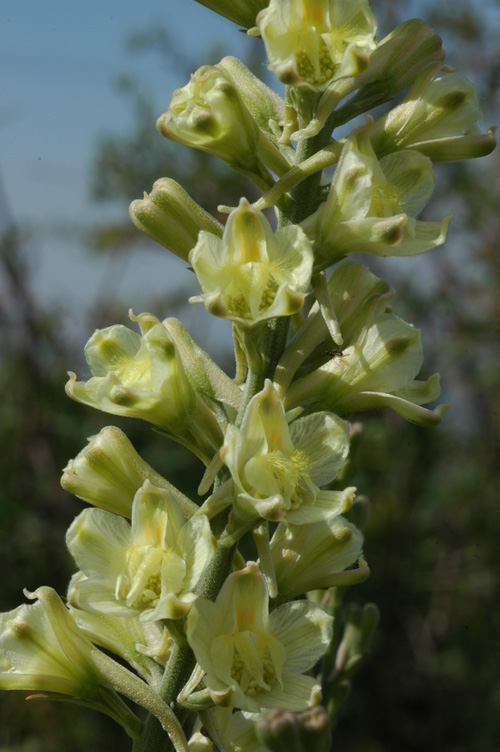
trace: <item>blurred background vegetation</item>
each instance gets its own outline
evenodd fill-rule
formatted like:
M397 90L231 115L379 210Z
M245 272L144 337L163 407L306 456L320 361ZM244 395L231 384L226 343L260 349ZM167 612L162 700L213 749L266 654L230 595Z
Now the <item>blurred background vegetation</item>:
M372 571L371 579L348 593L350 601L378 603L382 618L370 659L356 677L335 729L334 749L344 752L496 752L500 735L499 633L500 443L500 256L497 249L500 236L500 152L479 161L438 166L438 186L426 219L455 213L447 246L419 259L369 265L397 288L395 311L424 330L425 374L442 373L443 399L454 407L438 429L417 428L388 413L362 416L365 428L354 483L372 501L364 549ZM9 610L20 602L21 588L49 584L64 594L73 565L63 543L65 530L82 505L58 486L62 468L104 424L115 423L125 429L142 455L184 492L194 494L199 471L188 455L141 424L111 419L66 399L63 387L67 368L83 371L81 347L64 336L64 310L36 305L32 290L26 238L10 217L6 198L0 194L0 308L3 324L0 334L1 369L0 546L3 556L0 610ZM113 261L152 245L128 222L127 205L162 176L174 177L206 208L215 213L217 203L252 193L247 183L215 159L170 144L157 136L154 125L159 108L145 96L141 83L124 74L120 85L136 115L135 126L127 136L111 134L96 144L91 191L97 202L120 202L122 220L86 229L89 253L110 254L109 285L113 283ZM384 34L411 14L426 19L443 36L448 61L477 84L486 126L500 122L498 25L492 24L494 3L416 1L406 4L379 0L373 4ZM22 701L20 692L0 697L0 752L92 752L129 746L124 733L104 716L67 705ZM192 72L192 60L175 49L166 27L140 30L129 41L131 55L155 51L162 60ZM87 329L126 321L127 301L104 295ZM159 315L179 315L186 296L182 288L174 300L152 299L148 308ZM254 58L245 61L263 72L257 46ZM220 363L231 371L231 354Z

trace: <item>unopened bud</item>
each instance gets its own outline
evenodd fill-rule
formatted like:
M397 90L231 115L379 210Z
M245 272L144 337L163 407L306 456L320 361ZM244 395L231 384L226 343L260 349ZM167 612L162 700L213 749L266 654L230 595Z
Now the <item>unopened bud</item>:
M189 253L196 243L199 231L203 230L211 232L216 235L222 236L223 229L222 225L192 199L186 191L177 183L173 180L168 178L161 178L154 183L153 188L149 195L145 193L144 199L132 201L129 210L130 216L137 228L178 256L186 261Z
M104 427L96 436L90 437L88 444L74 459L70 460L63 472L61 483L62 487L90 504L126 517L130 517L134 496L147 479L156 486L173 492L186 516L191 516L198 507L175 489L140 457L127 437L121 430L113 426Z
M325 709L321 706L317 706L301 713L294 713L284 710L275 710L256 723L256 735L270 752L316 752L328 752L331 744L331 733L328 715Z

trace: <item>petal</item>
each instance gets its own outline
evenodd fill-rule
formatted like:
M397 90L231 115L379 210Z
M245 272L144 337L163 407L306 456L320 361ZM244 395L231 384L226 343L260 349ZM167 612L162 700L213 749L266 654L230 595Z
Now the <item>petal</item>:
M277 231L274 240L272 256L273 267L277 267L276 276L286 282L294 290L298 292L306 292L310 282L313 260L313 253L311 243L304 231L297 225L291 225Z
M390 394L381 392L360 392L342 400L338 403L337 408L343 414L348 414L354 412L388 407L401 416L410 422L423 426L433 426L439 424L443 417L450 407L449 405L440 405L432 410L427 409L394 394Z
M212 659L212 647L214 640L222 633L221 624L224 619L224 614L221 613L217 605L207 599L200 597L192 606L188 614L187 619L186 633L189 644L195 653L196 659L202 668L209 673L215 675L215 669ZM222 687L216 687L217 690Z
M249 629L263 632L267 628L268 610L268 595L264 580L255 562L249 562L245 568L235 572L228 576L217 597L216 603L218 608L224 615L224 623L221 631L225 633L230 634L237 630Z
M388 189L394 198L394 214L405 213L412 217L416 217L428 203L434 189L435 177L431 160L417 151L404 150L389 154L380 160L380 165L388 183Z
M66 543L79 568L88 576L96 576L108 581L113 588L117 577L123 569L125 553L131 541L131 532L129 523L122 517L100 509L86 509L74 520L66 534Z
M352 505L356 488L349 487L341 491L320 490L314 500L303 502L296 510L292 510L287 513L287 520L290 524L297 525L310 524L331 518L344 513L348 511Z
M129 607L123 602L117 599L115 592L115 583L94 578L85 578L75 583L71 590L70 595L71 603L77 608L97 614L104 614L116 617L128 617L139 616L140 610Z
M101 330L96 330L85 346L84 351L85 357L93 376L105 377L109 371L114 371L120 374L123 368L127 369L130 359L135 358L140 347L141 337L134 331L122 325L115 325Z
M259 693L255 696L261 708L280 708L291 711L299 711L304 710L318 703L321 697L321 689L319 684L314 677L293 674L293 675L284 675L282 688L276 681L270 691Z
M183 584L183 590L186 592L191 591L198 581L208 565L216 549L216 544L215 539L211 532L210 524L207 517L203 516L197 516L191 518L183 527L180 531L177 543L177 549L184 560L186 565L186 575Z
M286 651L286 661L284 672L288 675L297 675L309 670L325 652L332 638L333 618L318 607L303 600L281 605L271 612L269 619L269 631L282 644Z
M164 550L174 546L180 530L185 520L179 504L164 490L154 486L147 480L135 495L132 510L132 519L131 532L133 541L135 545L160 547Z
M290 436L295 448L303 451L307 456L310 463L310 476L316 485L321 486L333 480L345 462L349 451L349 430L348 423L332 413L320 412L293 421L290 425Z

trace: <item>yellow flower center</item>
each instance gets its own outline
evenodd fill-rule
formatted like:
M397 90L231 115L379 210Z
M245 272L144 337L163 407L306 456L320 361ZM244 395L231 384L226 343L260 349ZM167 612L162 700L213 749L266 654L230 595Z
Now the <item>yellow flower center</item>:
M125 600L129 607L141 610L154 608L158 603L162 595L169 593L177 594L182 588L182 584L185 574L185 565L181 558L172 550L166 551L157 546L150 546L132 545L129 549L127 559L127 576L118 579L116 597L121 600Z
M309 476L309 460L307 456L302 450L294 449L289 455L279 449L275 449L262 456L249 461L252 465L252 477L255 495L260 498L266 498L275 493L279 493L283 498L287 509L296 509L303 503L308 491L306 483ZM255 488L255 477L263 479ZM272 476L273 483L269 485L269 480Z
M238 633L233 643L233 654L230 673L232 678L246 695L253 696L263 691L269 691L278 678L278 674L271 655L272 649L276 650L276 646L272 646L269 642L272 638L257 640L252 639L252 633ZM266 636L260 635L261 639Z
M309 54L303 49L299 49L295 54L297 71L301 79L313 86L318 86L323 84L333 78L335 71L337 67L332 60L330 53L324 41L320 38L318 41L318 65L314 64Z

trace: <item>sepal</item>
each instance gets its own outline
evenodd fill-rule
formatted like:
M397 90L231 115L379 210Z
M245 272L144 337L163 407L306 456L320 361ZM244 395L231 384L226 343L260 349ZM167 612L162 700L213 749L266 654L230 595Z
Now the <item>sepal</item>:
M174 318L167 318L162 322L174 342L181 357L188 379L198 394L211 406L216 402L222 403L236 411L239 409L242 397L242 393L235 383L216 364L194 339L180 321Z
M241 26L245 28L250 28L254 26L258 12L267 5L268 0L196 0L201 4Z
M425 66L442 62L445 55L440 37L421 19L410 19L399 26L377 44L370 57L370 64L366 71L359 75L354 85L359 89L344 105L335 111L335 124L339 125L387 101L412 84Z
M331 729L328 714L323 706L318 706L297 714L282 710L275 710L260 719L256 719L256 735L265 745L265 749L271 752L308 752L312 750L316 752L329 752L331 745Z

